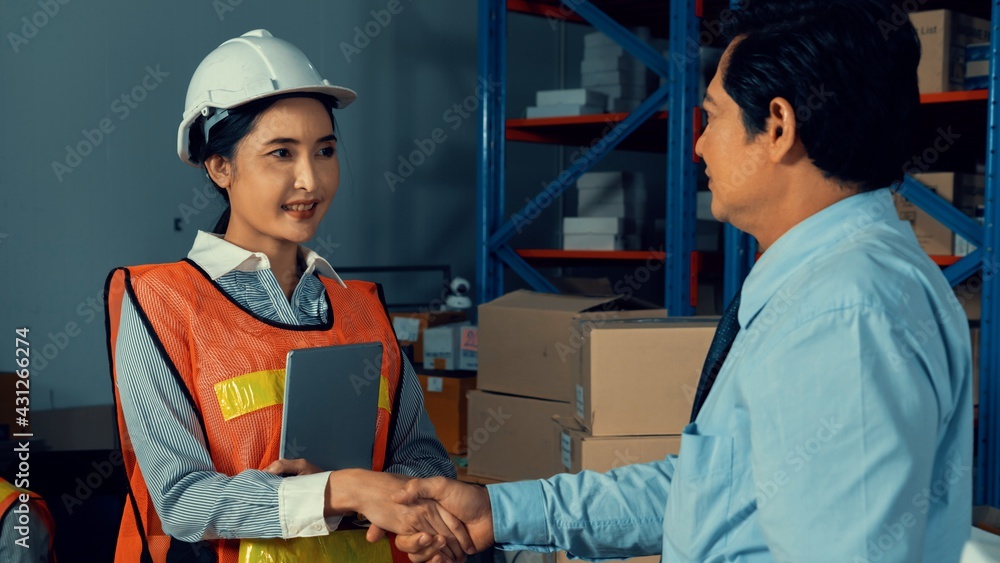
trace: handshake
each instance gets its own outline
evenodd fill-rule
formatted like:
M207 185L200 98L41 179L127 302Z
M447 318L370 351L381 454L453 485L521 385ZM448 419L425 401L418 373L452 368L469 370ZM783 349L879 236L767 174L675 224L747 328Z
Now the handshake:
M386 499L369 505L376 508L376 513L362 512L372 523L367 534L368 541L374 542L383 538L386 532L396 532L395 545L401 551L408 554L411 561L440 563L465 561L466 556L486 550L494 544L493 522L489 496L484 487L471 485L441 477L408 479L395 476L389 476L401 486ZM386 510L379 510L381 504Z
M440 477L422 479L359 469L345 469L330 472L325 492L324 516L329 517L354 512L363 514L372 524L367 533L368 542L380 541L388 531L397 534L395 545L414 562L461 563L470 555L483 551L495 544L490 498L485 488ZM319 473L321 469L302 459L292 460L280 459L264 470L277 475L305 475Z

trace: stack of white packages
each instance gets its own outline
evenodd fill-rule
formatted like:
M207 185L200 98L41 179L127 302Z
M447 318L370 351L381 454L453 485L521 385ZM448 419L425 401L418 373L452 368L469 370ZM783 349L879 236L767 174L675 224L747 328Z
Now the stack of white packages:
M623 47L602 33L596 32L585 35L584 54L580 69L583 87L603 93L608 96L607 112L626 112L634 110L658 84L653 73L649 71L643 64L625 51ZM644 26L631 30L636 37L650 43L650 30Z
M619 250L638 247L645 215L646 192L644 176L640 173L618 172L593 172L582 175L577 182L578 200L577 217L564 217L563 248L567 250Z
M576 89L550 90L536 92L536 105L527 108L526 118L537 118L587 115L604 113L607 102L607 95L592 89L580 88Z

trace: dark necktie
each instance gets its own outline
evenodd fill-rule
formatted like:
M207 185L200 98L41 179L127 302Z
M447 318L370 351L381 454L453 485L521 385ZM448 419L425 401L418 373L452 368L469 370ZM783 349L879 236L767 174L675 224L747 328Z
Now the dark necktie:
M721 318L709 349L696 392L690 422L694 422L712 387L719 373L735 339L740 329L738 313L741 294L739 291L734 297Z

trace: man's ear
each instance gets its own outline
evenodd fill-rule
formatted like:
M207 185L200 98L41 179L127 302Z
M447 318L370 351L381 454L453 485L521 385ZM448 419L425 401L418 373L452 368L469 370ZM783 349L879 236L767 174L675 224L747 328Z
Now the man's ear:
M778 97L772 100L769 106L769 114L766 124L766 131L770 160L775 163L785 159L795 146L797 140L796 117L794 109L785 98Z
M215 153L205 161L205 166L208 174L212 181L218 186L224 189L228 189L232 183L232 177L233 167L231 161Z

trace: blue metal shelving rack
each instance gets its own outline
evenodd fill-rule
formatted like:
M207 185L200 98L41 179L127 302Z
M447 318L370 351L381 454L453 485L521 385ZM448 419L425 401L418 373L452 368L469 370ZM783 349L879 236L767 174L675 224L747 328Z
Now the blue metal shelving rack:
M692 255L695 247L695 163L693 157L693 111L701 103L697 98L698 56L679 57L670 62L587 0L562 0L563 4L597 29L606 34L658 75L667 78L667 84L652 94L624 120L616 125L608 134L534 198L533 204L544 208L547 201L560 195L574 184L577 179L616 147L669 100L668 127L668 163L667 176L665 292L665 305L674 314L693 315L690 292ZM479 302L483 303L502 295L504 267L510 268L537 291L557 292L556 288L507 244L517 231L514 219L505 219L504 196L507 0L479 0L479 67L481 76L500 87L481 95L481 135L478 142L479 165L477 169L477 281ZM694 0L670 2L670 48L672 53L686 53L691 40L697 37L699 17ZM523 216L531 203L510 216Z

